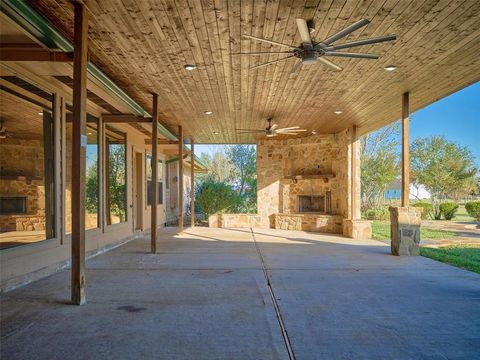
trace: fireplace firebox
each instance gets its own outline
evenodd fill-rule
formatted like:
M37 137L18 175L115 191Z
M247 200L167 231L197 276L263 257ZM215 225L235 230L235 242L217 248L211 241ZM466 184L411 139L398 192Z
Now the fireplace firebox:
M297 198L297 209L298 213L322 213L331 214L331 192L327 191L325 195L316 195L312 196L308 195L299 195Z
M27 198L23 196L5 196L0 198L0 215L8 215L27 214Z
M325 197L323 196L309 196L301 195L299 196L298 197L298 212L301 213L305 213L316 212L321 213L325 212Z

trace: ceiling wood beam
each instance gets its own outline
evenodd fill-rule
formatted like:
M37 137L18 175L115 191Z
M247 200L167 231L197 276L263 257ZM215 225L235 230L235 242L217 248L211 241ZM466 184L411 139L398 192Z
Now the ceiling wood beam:
M0 61L15 61L56 62L73 62L73 52L60 52L43 49L21 48L2 48L0 52Z
M159 145L176 145L180 143L177 141L167 140L163 139L159 139L158 142ZM145 144L147 145L151 145L152 143L152 139L145 139Z
M130 114L102 114L102 118L105 124L106 123L152 123L152 118L148 117L143 117Z

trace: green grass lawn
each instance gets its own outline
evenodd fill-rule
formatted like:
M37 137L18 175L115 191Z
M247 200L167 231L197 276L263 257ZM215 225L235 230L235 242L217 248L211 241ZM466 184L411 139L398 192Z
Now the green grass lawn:
M390 240L390 223L385 221L373 221L372 226L372 238L378 240ZM433 240L438 239L449 239L458 235L454 232L438 229L433 229L421 227L421 239L429 239Z
M421 255L439 261L475 272L480 274L480 245L456 245L452 246L437 248L422 247L420 250Z
M459 205L459 207L457 211L453 220L454 221L462 221L471 222L476 221L475 219L469 216L466 210L464 205Z

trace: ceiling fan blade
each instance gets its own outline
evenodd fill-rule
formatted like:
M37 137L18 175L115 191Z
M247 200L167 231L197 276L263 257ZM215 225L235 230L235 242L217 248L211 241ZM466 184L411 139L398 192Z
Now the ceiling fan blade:
M333 45L326 48L327 51L334 50L344 49L359 46L384 42L396 40L396 35L391 35L393 36L384 36L368 39L354 41L341 44L337 45Z
M374 59L378 59L379 57L378 55L372 54L360 53L340 52L332 51L328 51L323 55L326 56L344 57L351 58L357 58Z
M342 38L348 35L356 30L369 24L369 20L365 19L362 19L335 34L320 42L323 44L328 45L329 45Z
M242 37L251 39L268 43L280 46L296 49L296 47L294 46L289 45L265 39L249 35L242 35Z
M293 126L295 127L290 127L278 129L279 130L287 130L298 129L301 127L297 126Z
M297 129L295 130L287 130L281 131L283 130L278 130L275 132L282 133L289 133L304 132L308 130L304 129Z
M292 68L290 73L294 73L298 71L300 68L302 64L302 63L301 59L299 59Z
M273 124L270 128L270 130L275 130L278 126L278 124Z
M303 43L311 44L312 43L310 35L310 32L308 28L306 20L299 18L298 19L297 17L296 22L299 32L302 42Z
M232 53L229 55L260 55L277 54L293 54L293 52L291 51L281 51L275 52L276 51L272 52L261 52L243 53Z
M290 56L276 60L271 61L258 65L249 68L252 69L256 69L265 66L282 61L289 59L295 56L293 55Z
M322 57L319 57L318 60L321 63L327 66L331 69L337 71L341 71L342 69L341 67L326 59Z
M260 133L264 133L265 131L263 130L261 131L237 131L237 134L247 134Z

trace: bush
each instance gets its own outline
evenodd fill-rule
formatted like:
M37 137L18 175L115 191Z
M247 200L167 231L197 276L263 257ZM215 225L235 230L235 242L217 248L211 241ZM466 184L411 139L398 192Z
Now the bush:
M466 203L465 208L469 215L474 218L478 221L480 221L480 201L472 201Z
M441 204L440 204L439 208L441 213L446 220L450 220L454 218L456 212L457 212L459 205L453 202L446 202Z
M217 182L208 178L197 187L195 196L196 198L196 204L200 213L204 214L205 218L208 219L209 215L230 211L238 205L238 196L234 190L228 185L222 182Z
M384 207L381 207L377 208L366 209L365 214L366 219L371 220L387 220L390 218L390 214L388 209Z
M430 218L432 218L432 212L433 208L432 204L431 204L427 202L418 202L412 205L415 207L421 207L423 210L421 216L422 219L424 220Z

